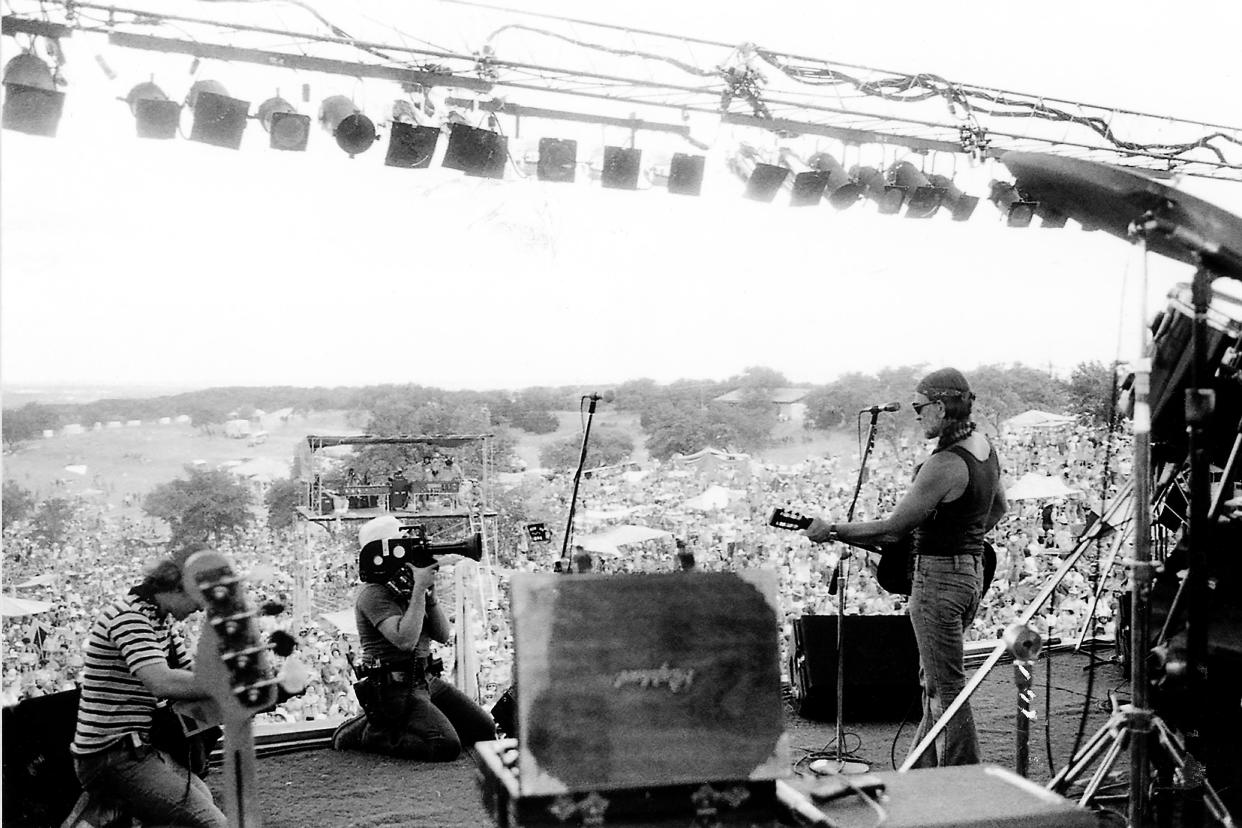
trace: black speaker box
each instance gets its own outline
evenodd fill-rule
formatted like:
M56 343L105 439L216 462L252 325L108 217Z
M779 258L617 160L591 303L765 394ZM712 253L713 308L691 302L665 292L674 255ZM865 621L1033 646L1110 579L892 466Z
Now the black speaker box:
M847 614L843 633L844 669L844 719L859 721L901 720L920 699L917 646L909 618L904 615L859 616ZM827 616L804 616L794 621L794 644L791 673L798 713L807 719L836 720L837 616Z
M58 825L68 816L81 789L74 771L70 748L74 735L79 697L79 690L71 690L25 700L16 706L3 709L3 826Z

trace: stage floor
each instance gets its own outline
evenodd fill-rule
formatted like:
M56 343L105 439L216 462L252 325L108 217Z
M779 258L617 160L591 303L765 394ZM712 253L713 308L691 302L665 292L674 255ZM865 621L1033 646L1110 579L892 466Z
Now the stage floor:
M420 826L438 828L475 828L492 824L476 787L474 761L468 757L439 766L322 749L259 759L257 768L264 823L269 828L315 826L320 828ZM1047 661L1036 666L1034 690L1039 718L1031 725L1029 778L1042 785L1069 760L1091 672L1095 676L1085 736L1090 736L1108 717L1107 692L1112 689L1128 700L1128 681L1119 664L1110 661L1112 650L1103 648L1092 671L1086 654L1054 654L1051 661L1052 719L1045 720L1045 692L1048 685ZM1014 762L1014 719L1016 715L1016 692L1011 665L1002 664L993 669L972 700L984 761L1012 769ZM903 758L910 744L916 722L843 722L848 747L872 764L873 770L889 770ZM817 750L832 749L836 723L809 721L787 708L786 724L794 762ZM1052 766L1050 770L1045 727L1051 725ZM222 781L218 772L209 779L219 797ZM1119 761L1117 771L1123 779L1129 764ZM1124 812L1124 798L1114 805Z

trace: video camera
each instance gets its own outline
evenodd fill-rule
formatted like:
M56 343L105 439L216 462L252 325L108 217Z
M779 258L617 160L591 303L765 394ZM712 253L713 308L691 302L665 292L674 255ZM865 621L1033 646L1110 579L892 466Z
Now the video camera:
M482 534L476 533L462 540L447 542L431 542L426 539L425 528L420 524L403 529L409 535L401 537L373 540L361 548L359 563L359 579L365 583L385 583L402 580L407 563L419 568L433 565L438 557L456 554L479 562L482 556Z

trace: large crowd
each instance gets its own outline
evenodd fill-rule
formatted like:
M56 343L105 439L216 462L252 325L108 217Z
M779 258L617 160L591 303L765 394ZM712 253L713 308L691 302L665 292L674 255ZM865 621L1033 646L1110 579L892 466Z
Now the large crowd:
M512 683L513 654L508 585L514 572L574 571L589 557L591 571L607 573L672 571L693 557L695 568L707 572L769 566L779 572L782 665L786 665L796 617L836 613L843 594L846 614L904 613L905 599L880 590L864 554L849 556L845 588L832 595L828 583L844 546L812 544L798 533L767 525L772 507L844 520L858 473L858 456L814 456L788 467L739 457L709 457L696 463L672 461L597 473L581 483L572 545L584 547L578 561L561 559L561 542L533 542L523 530L499 539L486 566L464 563L470 576L454 578L449 566L439 576L450 606L465 608L459 639L473 646L481 701L488 704ZM3 704L73 688L82 670L82 643L98 611L137 582L144 565L164 550L148 540L160 527L84 501L57 545L37 543L28 524L11 525L3 534L4 593L51 604L46 612L4 618ZM994 579L967 638L993 641L1020 615L1078 543L1091 518L1116 502L1129 475L1131 446L1125 434L1112 437L1081 426L996 436L1007 485L1029 471L1056 478L1079 493L1056 499L1017 500L992 535L999 561ZM282 627L299 642L294 656L310 673L306 690L260 718L270 722L331 720L357 713L350 662L359 647L355 636L323 618L330 611L350 610L356 583L356 534L323 529L277 533L257 526L219 546L247 575L253 605L269 607L260 624L266 633ZM1102 539L1059 584L1033 621L1040 633L1071 640L1083 633L1107 638L1115 634L1114 613L1124 574L1120 565L1092 567L1092 561L1109 561L1107 539ZM923 446L880 440L872 454L854 513L855 520L879 517L891 510L912 476ZM572 488L571 475L532 476L502 482L552 526L563 522ZM598 544L619 525L638 525L659 531L632 545ZM436 653L450 670L456 661L451 644ZM193 645L198 621L191 616L185 631ZM1090 620L1087 616L1095 592L1103 596Z

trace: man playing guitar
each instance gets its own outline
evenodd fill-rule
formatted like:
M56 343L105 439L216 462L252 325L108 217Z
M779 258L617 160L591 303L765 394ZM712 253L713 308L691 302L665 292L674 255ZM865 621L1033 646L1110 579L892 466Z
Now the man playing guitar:
M934 452L917 470L910 488L887 519L835 524L816 518L804 532L815 543L839 541L851 544L893 543L913 531L915 565L909 611L920 657L920 681L923 691L922 718L913 743L918 745L965 685L964 631L972 622L982 596L984 537L1007 510L996 452L970 419L974 395L962 373L950 367L930 373L918 384L912 406L927 439L938 439ZM972 764L980 761L978 741L970 706L964 704L915 766Z

